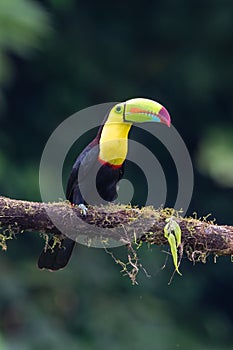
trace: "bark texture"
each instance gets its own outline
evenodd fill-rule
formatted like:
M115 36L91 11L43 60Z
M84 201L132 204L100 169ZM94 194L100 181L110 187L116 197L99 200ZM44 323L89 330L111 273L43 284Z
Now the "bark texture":
M1 238L8 234L15 234L25 231L47 233L57 235L71 235L77 242L81 236L84 242L100 239L107 245L108 239L113 239L121 244L126 244L134 241L137 245L140 242L147 242L151 244L162 245L168 244L164 234L164 227L168 218L173 217L180 226L182 234L182 252L186 253L189 259L195 262L199 260L204 261L209 254L214 254L215 256L226 255L233 255L233 227L225 225L221 226L209 221L205 219L200 220L190 217L183 218L179 213L172 209L155 209L151 207L147 207L140 209L127 206L112 205L101 207L89 207L87 215L84 217L81 211L78 207L72 207L68 202L49 203L45 203L25 201L10 199L5 197L0 197L0 216Z

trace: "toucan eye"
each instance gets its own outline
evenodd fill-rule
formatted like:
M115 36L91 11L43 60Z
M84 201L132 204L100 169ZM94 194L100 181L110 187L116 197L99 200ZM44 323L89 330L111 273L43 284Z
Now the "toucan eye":
M115 110L116 110L117 113L120 113L122 111L122 107L121 106L117 106Z

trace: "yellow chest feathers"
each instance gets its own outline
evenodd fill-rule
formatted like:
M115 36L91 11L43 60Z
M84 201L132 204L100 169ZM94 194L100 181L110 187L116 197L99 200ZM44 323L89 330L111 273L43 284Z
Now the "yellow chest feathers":
M119 123L109 122L107 121L104 126L102 130L100 141L100 149L99 158L103 161L109 163L113 165L121 165L126 158L128 149L128 134L132 125L131 123L123 123L125 122Z

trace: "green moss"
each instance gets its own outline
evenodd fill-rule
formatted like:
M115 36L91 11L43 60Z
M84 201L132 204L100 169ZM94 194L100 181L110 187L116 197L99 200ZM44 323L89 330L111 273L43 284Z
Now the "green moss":
M7 249L7 241L13 239L13 237L14 233L10 231L9 230L9 229L5 230L4 229L3 233L0 233L0 246L3 251L6 251Z

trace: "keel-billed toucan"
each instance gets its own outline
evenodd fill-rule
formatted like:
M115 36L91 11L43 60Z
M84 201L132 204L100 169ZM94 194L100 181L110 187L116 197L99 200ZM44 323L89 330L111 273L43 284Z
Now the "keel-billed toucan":
M122 103L118 103L110 110L93 141L81 152L74 164L67 184L66 197L72 204L77 205L83 208L84 214L86 209L85 205L92 204L98 204L101 197L106 202L111 202L115 200L117 196L117 184L124 174L124 166L128 149L128 134L131 128L134 123L153 122L162 123L170 127L170 116L166 109L160 104L152 100L141 98L135 98ZM41 254L38 263L39 268L44 268L52 270L57 270L64 267L68 262L72 252L75 242L69 238L64 238L59 246L58 244L52 249L48 249Z

